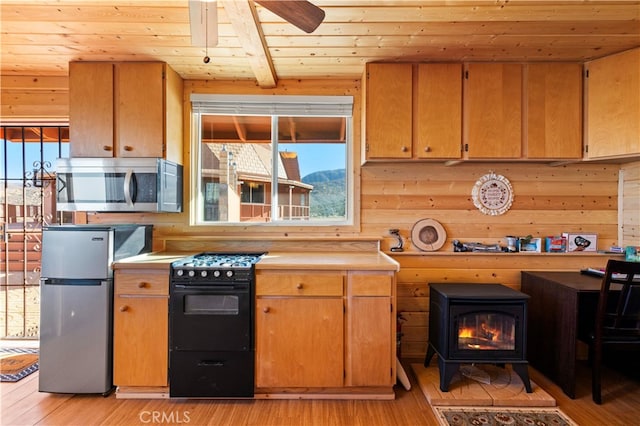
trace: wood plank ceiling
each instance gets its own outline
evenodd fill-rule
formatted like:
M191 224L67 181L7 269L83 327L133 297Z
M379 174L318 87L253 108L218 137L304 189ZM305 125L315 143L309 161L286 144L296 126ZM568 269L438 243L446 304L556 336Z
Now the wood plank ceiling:
M207 49L190 45L188 0L1 0L1 76L67 76L69 61L137 61L160 60L168 63L185 79L249 79L266 88L274 86L279 79L361 79L365 63L379 61L441 62L446 61L584 61L640 46L640 1L622 0L578 0L556 1L534 0L311 0L326 12L326 19L315 32L309 35L249 0L221 0L217 2L219 43ZM202 61L205 55L212 57L208 65Z

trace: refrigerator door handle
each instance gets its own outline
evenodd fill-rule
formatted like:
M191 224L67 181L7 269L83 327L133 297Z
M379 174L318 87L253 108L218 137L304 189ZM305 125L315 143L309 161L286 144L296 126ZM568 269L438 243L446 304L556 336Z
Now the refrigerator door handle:
M72 286L99 286L104 285L108 283L108 281L100 279L80 279L58 278L41 278L41 283L44 285Z

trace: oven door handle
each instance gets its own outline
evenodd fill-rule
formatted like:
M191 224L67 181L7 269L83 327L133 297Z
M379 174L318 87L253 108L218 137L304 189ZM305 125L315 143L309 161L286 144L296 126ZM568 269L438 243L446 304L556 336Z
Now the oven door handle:
M198 363L198 366L205 367L210 367L208 366L217 367L221 367L225 365L224 361L216 360L203 360Z
M248 286L246 284L234 285L226 285L204 286L192 286L179 284L175 284L172 286L176 289L184 290L188 290L189 294L213 294L220 293L221 290L227 291L232 290L246 290Z

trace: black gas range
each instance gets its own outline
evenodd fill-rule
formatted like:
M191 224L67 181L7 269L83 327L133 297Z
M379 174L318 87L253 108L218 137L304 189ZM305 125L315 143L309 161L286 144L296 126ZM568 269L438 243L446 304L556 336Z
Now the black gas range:
M170 346L169 359L170 396L195 398L218 397L252 397L254 392L254 359L255 353L254 332L255 265L265 253L225 253L205 252L178 260L170 265L169 342Z
M217 284L231 281L252 280L254 276L254 265L260 260L264 253L225 253L205 252L178 260L172 263L171 268L171 278L177 283L188 285L217 285Z

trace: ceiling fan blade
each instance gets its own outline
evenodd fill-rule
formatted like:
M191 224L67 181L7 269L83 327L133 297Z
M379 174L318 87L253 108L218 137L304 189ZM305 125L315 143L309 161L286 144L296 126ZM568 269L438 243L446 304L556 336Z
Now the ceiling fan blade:
M312 33L320 24L324 20L325 14L323 10L306 0L253 0L258 4L269 10L295 26L308 33Z
M193 46L204 47L211 47L216 46L218 42L217 21L217 5L216 1L193 0L189 0L189 13L190 21L191 43Z

